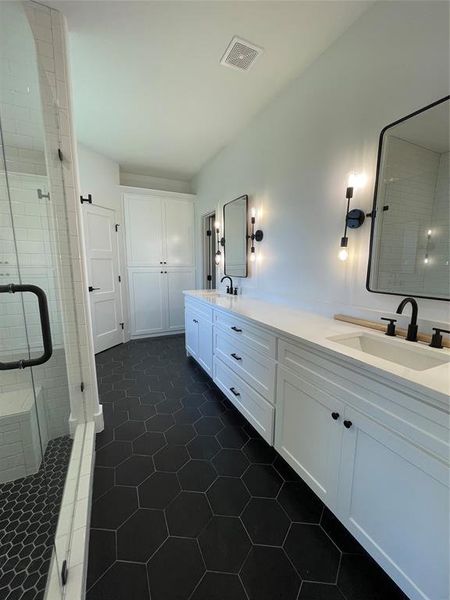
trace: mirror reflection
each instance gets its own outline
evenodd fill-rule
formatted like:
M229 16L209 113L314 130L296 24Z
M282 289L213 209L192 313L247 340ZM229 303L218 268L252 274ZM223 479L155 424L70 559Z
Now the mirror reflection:
M224 217L224 269L225 274L233 277L247 277L247 220L248 196L244 195L224 205L223 215Z
M448 299L450 282L449 253L450 196L449 177L449 99L445 98L415 114L385 128L380 139L378 171L374 204L371 246L371 256L369 260L368 287L369 291L442 299Z

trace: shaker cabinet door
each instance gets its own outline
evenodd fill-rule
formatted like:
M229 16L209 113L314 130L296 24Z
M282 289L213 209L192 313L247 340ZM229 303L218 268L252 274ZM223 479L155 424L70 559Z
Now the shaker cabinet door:
M449 563L449 472L447 464L399 434L358 411L347 406L344 420L351 426L344 431L339 489L338 515L344 524L410 597L433 600L442 600L449 597L448 567Z
M278 367L278 375L276 415L275 448L326 504L331 508L336 504L341 444L344 427L342 423L344 411L344 404L281 367Z
M146 266L158 266L164 262L165 247L163 221L163 201L160 197L124 194L124 203L126 227L125 227L127 251L127 261L129 267Z

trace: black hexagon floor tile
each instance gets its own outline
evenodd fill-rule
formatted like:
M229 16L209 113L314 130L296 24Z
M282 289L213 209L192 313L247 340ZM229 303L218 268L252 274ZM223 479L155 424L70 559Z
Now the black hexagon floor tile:
M215 437L211 436L199 435L187 444L187 448L191 458L198 459L204 459L209 460L218 453L221 448Z
M341 553L336 547L324 531L319 525L294 523L289 532L284 545L285 550L297 570L302 578L311 581L327 583L335 583L337 577Z
M207 524L212 516L208 501L203 493L191 492L182 491L171 503L166 510L166 514L170 535L184 537L197 537Z
M261 498L252 498L241 515L241 518L248 532L253 543L258 544L274 546L281 546L284 540L290 525L291 521L276 500Z
M275 469L270 465L252 464L246 472L243 479L250 492L254 496L272 498L276 497L282 484L282 479Z
M115 486L107 492L92 504L91 527L102 529L116 529L127 519L134 513L138 506L136 488Z
M200 535L198 539L205 563L208 570L228 573L238 573L246 556L251 546L250 540L240 520L236 517L214 516Z
M152 600L175 600L188 599L200 580L204 573L204 566L196 540L169 537L148 563L148 575ZM136 598L143 599L148 596L135 596ZM127 598L132 598L131 593Z
M136 486L140 484L155 471L152 457L149 456L133 455L128 458L115 469L115 474L116 478L115 482L117 485L132 486Z
M247 596L240 580L238 576L233 574L216 573L206 572L204 576L192 595L190 600L247 600Z
M112 566L89 590L86 596L86 600L96 600L111 599L124 600L128 598L138 598L144 600L148 599L149 595L146 569L145 565L133 563L116 561Z
M176 472L189 460L189 455L185 446L171 445L167 445L154 456L154 461L156 469L161 471Z
M293 521L311 523L319 523L323 512L323 503L311 489L301 480L284 483L278 496L278 501Z
M301 580L298 574L293 567L288 558L281 548L275 548L264 546L253 546L246 560L241 572L241 577L250 600L273 600L275 597L278 600L296 600L299 591Z
M189 460L178 472L178 478L183 490L203 492L207 490L217 477L217 473L209 461L201 460Z
M162 509L167 507L170 502L177 496L180 491L179 483L175 473L155 472L139 486L138 490L140 506L148 508L158 508Z
M235 477L240 477L245 472L249 465L249 462L247 458L241 450L233 449L223 449L211 460L220 475Z
M155 551L159 548L166 538L168 534L163 511L159 510L147 509L140 508L117 530L117 559L131 562L138 562L143 563L148 561Z
M244 509L250 498L249 492L243 483L240 478L226 477L221 476L215 481L207 491L207 495L214 514L228 516L239 516Z
M97 356L100 394L104 399L105 431L98 435L92 519L91 542L87 600L129 600L275 600L396 600L407 599L291 468L230 403L194 361L185 357L183 336L172 336L130 342ZM16 499L1 509L6 517L2 545L8 547L8 558L26 574L19 579L31 586L44 561L42 549L28 551L32 532L46 544L48 523L55 528L54 514L27 489L25 500L15 515ZM343 554L339 568L340 550L359 554ZM301 576L316 579L301 582ZM40 589L45 589L45 576Z

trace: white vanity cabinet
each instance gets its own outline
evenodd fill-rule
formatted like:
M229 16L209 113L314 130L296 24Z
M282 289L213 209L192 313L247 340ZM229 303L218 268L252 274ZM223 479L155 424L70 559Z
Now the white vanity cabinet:
M450 442L448 398L411 383L407 378L393 379L386 371L375 371L362 361L357 362L305 337L294 336L286 329L275 330L258 323L251 304L241 300L202 301L194 303L188 294L186 301L186 348L202 365L199 331L208 325L213 342L209 349L215 383L256 429L285 459L412 600L449 600L450 530L449 458ZM261 311L263 319L280 308L267 305ZM291 313L279 320L286 324L293 317ZM210 311L205 315L197 311L200 306ZM242 312L233 313L232 306L241 307ZM332 335L340 327L333 322ZM304 315L298 318L311 319L313 315ZM208 322L202 325L198 315ZM247 319L244 314L252 314L252 319Z

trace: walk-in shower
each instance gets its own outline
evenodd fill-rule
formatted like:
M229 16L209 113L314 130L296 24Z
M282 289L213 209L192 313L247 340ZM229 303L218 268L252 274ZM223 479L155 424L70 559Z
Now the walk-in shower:
M50 565L54 564L62 585L75 503L66 492L62 508L63 487L76 489L79 473L71 472L71 481L67 480L74 430L81 419L80 383L83 379L77 310L77 303L81 303L79 275L73 269L74 244L78 241L71 216L64 170L64 138L70 139L61 119L61 83L57 77L57 62L62 60L51 10L29 2L0 2L0 127L1 143L0 166L0 599L35 600L51 596L46 592ZM57 521L65 508L64 523L61 543L55 544Z

